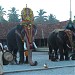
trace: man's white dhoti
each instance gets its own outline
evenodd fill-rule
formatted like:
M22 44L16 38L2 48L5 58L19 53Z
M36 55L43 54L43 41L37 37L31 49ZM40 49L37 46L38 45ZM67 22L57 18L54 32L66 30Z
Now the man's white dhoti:
M0 75L4 74L3 73L3 66L2 55L2 51L0 51Z

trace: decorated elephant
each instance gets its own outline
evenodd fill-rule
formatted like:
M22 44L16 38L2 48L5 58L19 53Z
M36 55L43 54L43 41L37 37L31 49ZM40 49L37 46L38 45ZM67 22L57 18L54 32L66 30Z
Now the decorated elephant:
M29 61L30 65L35 66L33 65L37 65L37 61L33 62L32 59L32 44L34 40L34 37L36 30L35 26L33 22L34 21L33 16L33 11L29 8L25 7L27 8L23 8L23 11L22 9L21 14L22 20L20 24L11 29L7 35L7 45L9 50L13 53L13 54L15 58L18 51L19 51L20 58L19 63L22 64L24 63L24 42L26 42L28 53L28 63Z
M72 40L73 32L71 30L65 29L56 29L50 33L48 39L49 53L49 59L53 60L57 60L58 58L58 51L60 55L60 59L59 57L60 61L61 61L65 59L66 60L69 60L69 51L72 51L73 43L73 38ZM53 58L53 54L54 52L54 56ZM64 57L65 55L65 58Z

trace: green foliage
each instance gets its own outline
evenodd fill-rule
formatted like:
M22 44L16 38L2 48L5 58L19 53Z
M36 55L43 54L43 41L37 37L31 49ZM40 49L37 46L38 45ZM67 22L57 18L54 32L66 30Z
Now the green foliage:
M0 7L0 23L6 23L7 22L3 17L5 14L6 16L6 11L4 11L4 7L3 9L1 5Z
M37 23L38 25L38 23L43 24L47 21L47 16L44 16L44 15L46 12L42 9L41 8L38 12L37 10L38 16L35 16L34 20L36 24Z
M38 10L40 11L36 11L38 12L38 16L37 17L36 15L34 20L37 25L38 23L41 24L55 24L59 22L53 14L51 14L48 16L44 16L44 15L46 12L42 9Z
M17 11L15 7L12 7L11 10L7 10L11 13L8 14L9 19L7 20L10 22L19 22L20 21L18 17L20 16L17 14L18 9Z
M60 21L56 19L55 15L51 14L50 14L48 19L48 23L51 24L55 24L59 22Z
M34 23L37 24L54 24L59 22L53 14L48 15L50 16L45 16L45 15L47 12L42 9L41 8L38 12L37 10L38 16L35 16L34 19ZM7 11L9 11L8 16L8 21L11 22L20 22L19 15L20 14L17 14L18 9L17 11L15 7L13 7L9 10ZM6 11L3 10L5 9L0 6L0 22L4 22L3 23L7 22L3 17L5 14L6 16Z

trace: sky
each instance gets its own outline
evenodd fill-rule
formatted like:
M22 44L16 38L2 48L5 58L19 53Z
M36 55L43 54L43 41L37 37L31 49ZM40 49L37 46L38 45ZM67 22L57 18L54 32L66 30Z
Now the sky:
M41 8L42 9L48 13L45 14L43 14L47 16L51 14L52 14L56 16L56 20L57 18L60 22L61 21L69 20L70 16L70 0L0 0L0 7L1 5L8 14L8 10L9 10L13 7L17 8L15 9L20 11L17 12L20 14L21 14L21 10L25 7L26 7L26 3L27 5L27 7L31 8L33 10L34 16L37 16L38 15L37 10L38 12ZM71 0L71 6L72 20L74 20L75 10L75 0ZM6 16L3 17L6 18Z

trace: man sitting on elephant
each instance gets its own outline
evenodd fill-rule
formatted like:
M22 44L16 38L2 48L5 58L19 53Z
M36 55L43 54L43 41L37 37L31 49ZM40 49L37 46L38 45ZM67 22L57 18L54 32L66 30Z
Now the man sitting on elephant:
M16 57L17 51L19 51L20 58L19 63L22 64L24 63L24 40L26 42L28 51L28 62L31 63L29 64L33 66L38 64L37 63L36 60L34 63L32 60L32 44L34 40L34 36L36 31L35 26L33 20L34 22L33 11L31 9L26 7L27 8L23 8L23 10L21 12L22 21L21 21L20 25L15 26L13 29L11 29L7 35L7 41L8 49L12 52L13 52L14 57Z

